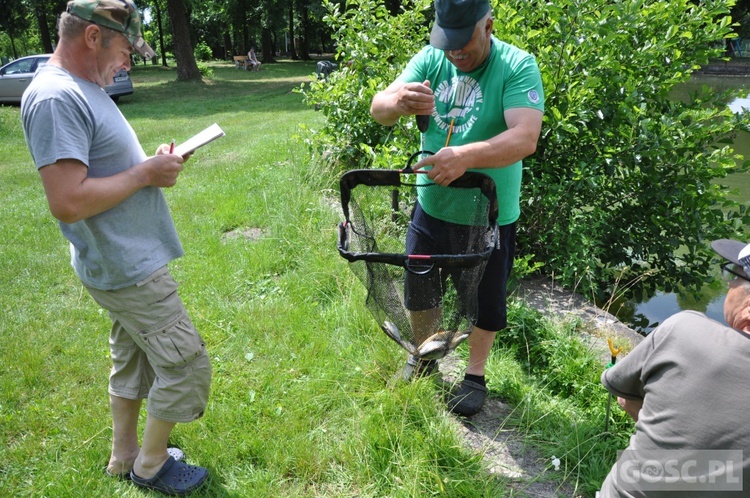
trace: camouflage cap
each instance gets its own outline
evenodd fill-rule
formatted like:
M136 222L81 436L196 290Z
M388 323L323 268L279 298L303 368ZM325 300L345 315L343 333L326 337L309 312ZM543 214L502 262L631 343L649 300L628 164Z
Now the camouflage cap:
M149 59L156 55L153 49L143 40L141 29L141 16L132 0L70 0L67 5L67 12L98 25L123 33L138 53L145 58Z

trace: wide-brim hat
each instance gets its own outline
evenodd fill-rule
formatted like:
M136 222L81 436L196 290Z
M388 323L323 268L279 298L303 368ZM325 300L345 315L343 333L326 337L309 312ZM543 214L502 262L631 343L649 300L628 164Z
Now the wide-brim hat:
M430 43L433 47L446 51L458 50L466 46L472 37L477 22L490 11L489 0L435 0L434 4L435 10L435 21L431 32Z
M143 39L141 28L141 16L132 0L70 0L67 5L67 12L73 15L119 32L123 34L133 46L134 50L147 60L156 55L154 50Z

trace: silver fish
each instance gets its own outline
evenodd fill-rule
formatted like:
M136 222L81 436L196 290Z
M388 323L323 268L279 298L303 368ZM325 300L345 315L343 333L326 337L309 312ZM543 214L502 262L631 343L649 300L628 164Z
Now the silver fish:
M469 334L465 333L457 335L455 331L441 330L424 340L417 349L419 358L432 359L438 359L445 356L467 338Z
M384 321L382 328L387 335L404 349L411 354L415 356L420 355L417 349L411 342L403 340L396 325L389 321Z

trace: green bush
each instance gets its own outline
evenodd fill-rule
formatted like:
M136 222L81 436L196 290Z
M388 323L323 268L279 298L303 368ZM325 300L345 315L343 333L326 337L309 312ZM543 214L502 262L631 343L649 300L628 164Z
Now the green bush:
M308 105L313 105L325 115L326 121L322 128L311 130L308 141L315 159L334 172L363 167L401 168L409 155L419 149L418 133L415 120L402 120L394 127L384 127L371 119L369 112L371 98L400 73L408 59L427 42L429 25L422 12L431 5L429 0L403 2L404 13L393 18L382 4L375 0L357 0L346 2L349 8L343 11L338 3L323 1L328 13L323 20L333 29L333 38L337 44L336 62L340 67L325 80L311 76L312 81L300 88Z
M519 246L545 263L545 272L597 299L613 293L615 285L622 282L636 294L698 287L710 279L711 254L706 241L732 235L749 221L746 209L726 199L727 191L715 181L747 167L737 166L729 140L739 129L747 128L748 118L735 116L725 105L731 95L717 95L706 89L681 103L669 94L675 85L687 81L693 71L721 52L722 43L716 44L731 33L726 0L713 0L694 4L687 0L607 2L603 0L581 2L565 0L541 7L534 2L513 1L496 5L496 19L511 20L495 24L496 35L537 55L547 96L544 126L537 153L526 161Z
M602 351L587 338L583 322L576 319L565 321L553 319L525 305L521 300L511 298L508 311L508 328L498 335L493 353L488 375L492 391L515 408L507 422L520 432L547 456L555 455L561 459L569 482L576 481L583 496L594 496L616 458L616 451L627 446L629 437L633 430L633 422L617 404L600 383L600 377L605 367L602 362Z
M715 181L748 168L728 145L737 131L748 127L749 117L734 115L725 105L732 96L704 90L681 102L670 97L673 87L688 80L692 72L720 53L723 38L731 36L727 0L710 0L697 5L686 0L626 1L621 2L562 0L553 4L514 0L494 3L496 36L537 55L547 97L544 124L537 153L525 161L522 214L519 226L519 255L534 255L546 273L590 296L602 299L612 294L618 285L626 285L635 296L655 290L696 289L711 278L709 240L736 235L750 219L747 209L727 199L727 190ZM310 134L309 142L319 164L334 172L357 167L401 167L410 153L418 149L418 134L411 119L404 119L391 128L379 126L369 116L370 99L401 71L409 57L428 41L427 0L404 4L404 12L394 17L372 0L360 0L344 12L329 2L326 21L335 30L339 62L353 62L326 81L316 81L302 87L307 102L320 108L327 118L324 126Z
M212 67L211 67L205 62L200 61L196 61L197 66L202 77L208 78L212 77L214 72Z
M194 51L194 56L197 61L208 61L212 59L212 52L209 46L203 41L201 41L195 46Z

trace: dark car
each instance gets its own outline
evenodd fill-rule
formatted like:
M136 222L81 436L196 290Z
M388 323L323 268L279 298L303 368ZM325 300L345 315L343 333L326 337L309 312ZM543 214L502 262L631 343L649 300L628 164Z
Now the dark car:
M30 83L37 69L47 62L52 54L40 54L20 58L0 67L0 103L20 103L22 95ZM112 85L108 85L105 90L116 103L121 96L133 94L132 82L127 71L121 70L115 77Z

